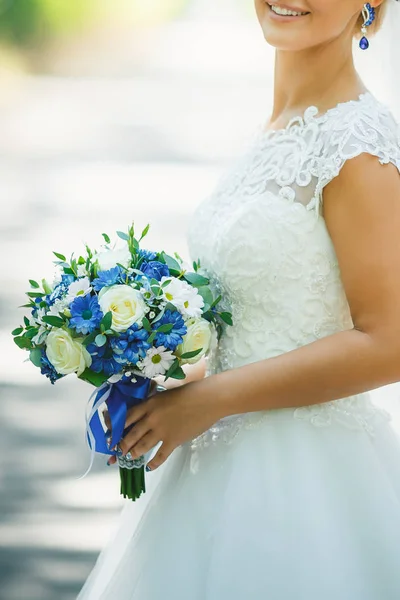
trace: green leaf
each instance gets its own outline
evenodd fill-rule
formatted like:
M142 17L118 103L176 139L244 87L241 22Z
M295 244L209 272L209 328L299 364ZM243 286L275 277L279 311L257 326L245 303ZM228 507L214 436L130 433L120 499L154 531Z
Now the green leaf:
M45 294L37 292L27 292L26 295L31 298L42 298Z
M53 254L62 261L66 261L66 257L64 255L53 251Z
M83 343L84 346L88 346L90 344L94 342L98 334L96 333L98 332L93 332L86 337L84 338Z
M158 329L157 327L157 332L168 333L173 330L174 324L172 323L168 323L161 325Z
M210 310L208 311L207 311L202 314L202 318L210 322L214 320L214 315Z
M104 373L96 373L90 369L88 368L78 377L81 379L89 383L90 383L96 387L100 387L108 378L109 376Z
M40 349L39 348L35 348L30 351L30 361L37 367L41 367L41 361L42 353Z
M156 335L156 331L153 331L153 332L149 337L147 341L147 343L152 344L152 343L154 340Z
M213 295L209 287L207 286L201 286L199 287L198 288L198 293L202 296L205 303L205 304L210 305L213 303Z
M132 238L132 245L137 251L139 248L139 244L138 240L135 239L137 238Z
M219 303L222 298L222 297L220 294L212 303L210 306L210 309L217 305Z
M110 238L106 233L102 233L103 239L104 237L105 242L109 244L110 242Z
M107 341L107 337L104 335L99 334L99 335L96 336L95 341L96 345L99 347L101 347L105 345Z
M79 256L78 263L78 265L84 265L85 263L85 259L81 256Z
M40 287L40 285L34 280L30 279L29 282L32 288L39 289Z
M147 317L143 317L142 323L143 327L147 332L151 333L152 331L152 329L149 320L148 321Z
M165 253L163 253L163 257L172 275L173 274L180 274L181 270L181 266L179 264L174 258L170 256Z
M67 267L63 269L65 275L66 274L75 275L75 273L73 269L69 267Z
M150 224L147 224L143 231L142 230L141 236L139 240L140 241L146 236L149 230L150 226Z
M26 327L30 326L30 322L28 318L25 315L24 318L24 323Z
M43 289L46 294L51 294L52 290L52 289L46 280L47 279L42 279L42 285Z
M196 261L193 261L193 268L196 273L198 269Z
M167 287L170 283L171 283L172 279L167 279L161 284L161 288Z
M23 331L23 327L19 327L17 328L12 331L12 335L15 336L19 336Z
M106 313L102 319L101 324L102 325L104 326L104 330L110 329L112 324L112 312L110 311Z
M186 378L185 372L183 370L180 366L169 376L172 378L181 380Z
M203 349L204 348L200 348L200 349L194 351L188 352L185 353L180 356L181 359L189 359L194 357L198 355Z
M64 321L61 317L53 316L44 316L42 319L44 322L52 326L59 327L63 327L64 325Z
M209 285L209 279L197 273L186 272L184 276L185 279L192 285L197 287Z
M125 241L128 241L129 237L127 234L121 231L118 231L116 232L118 236L119 237Z
M164 307L164 311L162 312L165 312L165 310L172 310L170 311L175 312L177 311L177 307L173 304L169 302L167 302L167 303Z
M28 349L32 348L32 344L30 340L23 336L19 336L21 337L13 337L14 341L19 348L24 349Z
M219 313L219 315L223 321L229 325L233 325L232 317L231 313L227 312L221 312L223 313Z
M32 327L34 328L30 328L24 335L26 338L31 339L37 335L39 330L38 328Z
M165 379L169 378L175 370L179 368L179 359L177 358L176 357L174 361L166 372L165 375Z
M123 270L127 272L128 270L128 268L120 263L117 263L116 266L118 266Z

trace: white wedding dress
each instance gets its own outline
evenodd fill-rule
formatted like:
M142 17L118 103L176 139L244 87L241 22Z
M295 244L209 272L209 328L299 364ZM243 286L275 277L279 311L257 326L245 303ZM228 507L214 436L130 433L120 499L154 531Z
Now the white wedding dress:
M400 600L400 439L392 426L390 414L373 403L369 392L334 401L306 407L246 413L223 419L205 433L175 450L163 466L147 476L149 491L137 503L126 503L114 538L101 554L78 600L353 600ZM198 206L189 225L188 237L191 259L198 259L224 297L222 302L233 311L233 327L226 326L218 347L208 359L206 375L276 356L353 326L335 252L323 216L322 188L339 173L346 160L365 152L375 155L382 165L391 162L400 170L400 129L388 108L369 92L320 114L313 105L281 130L265 131L262 126L251 136L244 152L221 179L215 191ZM384 211L386 198L376 198Z

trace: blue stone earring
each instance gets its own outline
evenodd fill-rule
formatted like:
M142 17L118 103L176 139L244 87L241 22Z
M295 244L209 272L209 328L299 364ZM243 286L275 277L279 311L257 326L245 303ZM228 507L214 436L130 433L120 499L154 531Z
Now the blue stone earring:
M359 46L362 50L366 50L369 46L369 42L365 35L367 32L367 27L372 24L375 18L375 9L369 4L371 3L366 3L362 10L362 14L364 18L364 22L361 31L364 34L360 41Z

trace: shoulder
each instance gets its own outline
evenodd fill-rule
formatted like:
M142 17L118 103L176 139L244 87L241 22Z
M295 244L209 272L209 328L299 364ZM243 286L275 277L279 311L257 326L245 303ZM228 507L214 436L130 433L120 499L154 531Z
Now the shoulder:
M344 159L350 158L364 152L369 152L380 157L382 163L386 163L393 160L400 160L400 126L395 119L387 105L380 101L371 93L360 94L360 99L338 104L335 108L328 112L326 120L321 125L322 134L325 139L324 150L326 157L335 153Z
M316 159L316 171L317 181L315 193L315 204L319 207L326 202L328 196L335 195L335 191L340 190L343 197L344 192L353 196L368 180L371 184L385 185L385 179L390 172L391 183L397 182L400 169L400 126L387 106L370 93L360 95L360 99L340 104L329 112L320 124L321 145L319 155ZM381 170L382 165L390 164L392 168ZM331 184L336 177L340 180Z

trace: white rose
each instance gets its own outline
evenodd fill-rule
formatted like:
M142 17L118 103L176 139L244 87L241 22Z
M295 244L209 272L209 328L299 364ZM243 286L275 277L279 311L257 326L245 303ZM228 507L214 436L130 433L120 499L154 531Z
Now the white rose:
M53 329L48 335L46 341L46 356L59 374L64 375L76 372L79 377L85 369L91 365L92 361L90 354L80 340L76 338L72 338L66 329Z
M192 318L187 320L185 324L187 327L187 332L183 337L183 342L177 347L176 352L178 356L188 352L192 352L201 348L201 352L194 357L187 359L183 359L182 363L187 363L192 364L196 363L207 353L210 348L213 337L213 332L214 328L206 319L196 319Z
M113 250L107 250L98 254L94 258L98 261L100 271L105 271L110 269L116 267L118 263L126 267L129 267L132 260L131 254L127 245L122 248Z
M115 285L108 287L103 287L98 296L100 306L104 314L110 311L112 312L112 323L111 327L114 331L123 332L127 330L133 323L138 322L141 324L147 307L139 291L128 285Z

